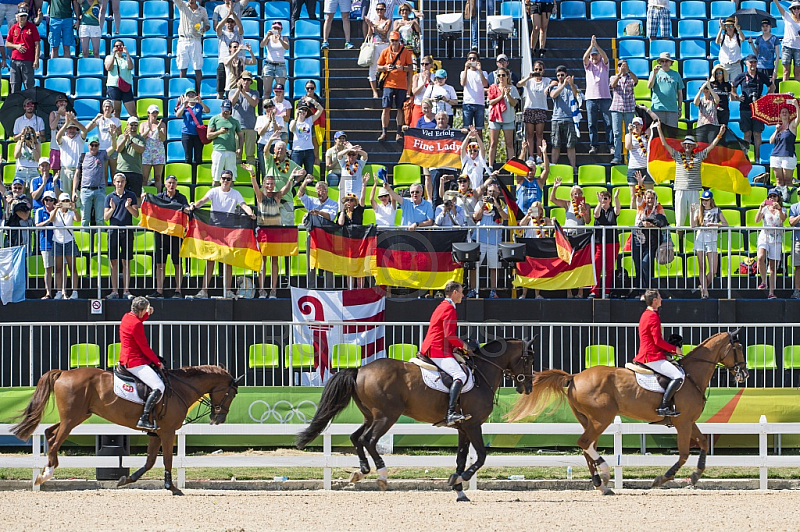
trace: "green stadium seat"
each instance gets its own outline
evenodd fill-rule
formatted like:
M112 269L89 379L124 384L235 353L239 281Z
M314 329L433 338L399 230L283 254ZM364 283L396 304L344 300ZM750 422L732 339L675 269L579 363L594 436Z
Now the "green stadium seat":
M580 166L578 170L578 184L582 186L591 185L606 185L606 169L604 166L600 165L589 164Z
M98 277L98 267L100 277L110 277L110 262L107 255L96 255L89 258L89 268L90 276L94 278ZM99 265L97 264L99 259Z
M768 189L766 187L758 186L753 186L749 195L740 195L740 204L742 208L751 207L759 207L763 201L767 198Z
M197 166L197 175L196 184L209 185L212 183L211 164L202 164Z
M660 204L665 207L673 207L674 204L673 199L673 190L671 187L662 185L657 185L653 187L653 188L657 195Z
M617 225L625 227L632 227L636 225L636 218L637 212L635 209L625 208L624 207L620 210L620 214L617 220Z
M403 344L394 344L389 346L388 357L390 358L407 361L416 356L416 355L419 350L417 346L413 344L401 343Z
M683 260L682 257L676 254L672 262L668 264L662 264L656 263L654 278L676 278L684 276Z
M290 257L290 275L294 277L298 276L303 277L308 276L307 254L300 254L298 255Z
M684 268L684 276L687 278L696 278L699 276L699 272L698 257L695 255L688 255L685 257Z
M784 347L783 354L783 369L786 370L800 369L800 345L790 345Z
M41 255L36 255L27 257L28 275L29 277L38 278L44 278L45 274L45 268L43 263L43 259Z
M730 272L731 277L747 277L747 274L740 273L740 263L749 257L747 255L739 254L731 254L730 257L724 252L721 256L721 267L720 274L722 278L726 278Z
M729 226L734 227L740 227L742 221L741 212L737 209L724 209L720 209L722 214L725 218Z
M412 164L398 164L393 169L393 182L392 180L393 187L404 186L421 183L421 170L419 166Z
M628 185L627 178L628 165L614 165L611 169L610 180L611 185Z
M184 163L169 163L165 165L164 176L175 175L179 184L191 185L193 184L192 165Z
M136 110L138 117L142 120L146 120L147 116L147 110L150 105L156 105L159 109L159 118L164 118L164 99L160 98L144 98L136 100Z
M121 349L121 343L113 343L107 346L107 368L112 368L117 365L119 360Z
M274 368L279 367L280 357L280 349L278 345L267 343L249 345L248 353L248 368Z
M590 345L585 348L585 365L587 369L591 367L601 365L612 366L616 366L615 355L615 350L613 346L597 344L599 345Z
M557 177L561 177L562 181L562 185L570 185L574 184L574 170L572 166L565 164L550 164L550 172L547 183L548 185L552 185Z
M355 368L361 366L361 346L353 344L343 344L333 344L331 358L331 368L335 369L342 368Z
M717 189L710 189L713 194L714 200L718 207L737 207L737 196L735 193L721 190Z
M295 343L295 344L286 345L284 352L284 365L288 368L314 368L314 349L312 345Z
M141 254L134 254L130 261L130 275L133 277L153 277L153 258L151 255Z
M100 349L99 345L92 343L79 343L70 346L70 368L87 367L100 367Z
M746 351L747 369L777 369L775 353L775 348L773 345L765 344L755 344L746 346Z
M133 245L134 253L140 253L153 252L155 248L154 243L154 233L151 231L135 231L133 238Z

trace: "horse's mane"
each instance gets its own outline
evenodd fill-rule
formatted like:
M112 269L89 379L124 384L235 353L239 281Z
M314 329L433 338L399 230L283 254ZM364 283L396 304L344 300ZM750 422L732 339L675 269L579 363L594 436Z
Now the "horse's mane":
M722 331L715 334L705 339L701 343L694 347L692 351L681 358L681 360L691 360L697 351L699 347L709 348L706 344L710 342L719 336L724 334L726 335L731 334L727 331Z
M198 366L185 366L172 371L178 373L185 377L190 377L207 374L214 374L230 376L229 372L223 367L215 365L202 365Z

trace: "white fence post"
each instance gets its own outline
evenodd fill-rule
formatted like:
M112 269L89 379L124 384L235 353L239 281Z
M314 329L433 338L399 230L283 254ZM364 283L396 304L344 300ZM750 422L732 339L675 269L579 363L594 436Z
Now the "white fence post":
M185 463L186 455L186 436L183 431L178 431L178 451L177 456L178 460L178 474L177 485L179 489L185 489L186 473Z
M332 437L330 431L330 424L327 429L323 433L323 451L325 463L323 473L324 474L323 481L324 490L332 490L332 470L331 466L332 458Z
M614 485L615 489L623 489L623 468L621 464L621 460L623 452L622 429L621 420L621 416L616 416L614 420L614 453L615 457L614 472Z
M768 490L768 475L767 460L768 456L767 443L767 419L765 415L761 415L759 421L760 428L759 429L759 455L761 464L759 468L760 479L759 484L759 490Z
M36 464L41 455L40 456L41 443L39 434L34 433L32 436L32 455L34 460L34 464ZM34 465L32 472L32 491L40 491L40 486L35 484L36 479L41 472L41 470L38 466Z

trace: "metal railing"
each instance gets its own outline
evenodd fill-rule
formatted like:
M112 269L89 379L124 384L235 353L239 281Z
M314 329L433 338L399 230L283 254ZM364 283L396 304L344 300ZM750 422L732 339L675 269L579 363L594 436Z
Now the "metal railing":
M311 345L312 341L304 337L300 327L315 322L204 322L147 320L144 325L150 344L156 352L165 358L169 368L207 364L222 364L235 376L244 375L244 386L292 386L311 381L310 375L316 372L313 347L306 347L308 355L299 344ZM115 364L118 351L118 322L89 322L39 323L0 324L0 387L34 386L42 374L51 369L68 369L76 365L109 368ZM483 343L496 339L534 339L535 371L556 368L577 374L591 365L604 364L621 367L634 358L639 345L637 323L596 323L584 324L541 322L486 322L460 322L458 332L461 338ZM740 386L751 388L800 387L800 324L721 324L668 323L662 328L665 337L673 333L682 334L685 346L695 346L714 334L742 327L739 337L747 355L750 378ZM383 327L385 351L397 358L403 357L394 345L408 344L413 354L421 344L428 324L427 322L347 322L347 326ZM711 380L711 387L738 387L727 370L718 369ZM361 355L348 353L333 368L361 365ZM260 344L275 345L261 352ZM345 322L325 322L329 326L341 325ZM367 352L380 350L373 344ZM512 380L504 384L512 387Z
M275 467L279 468L314 467L323 468L323 488L332 489L332 468L358 468L358 461L354 454L333 453L332 436L350 435L360 425L333 423L322 432L323 454L305 454L301 456L270 456L262 455L238 456L186 455L187 437L198 435L266 435L294 435L306 425L257 424L185 425L177 432L178 444L172 465L177 471L176 484L178 488L185 488L187 468L204 467ZM715 434L758 435L758 454L721 456L712 454L707 457L707 467L754 467L759 469L759 490L768 489L768 468L800 467L800 457L769 455L768 448L768 435L800 434L800 423L769 423L763 414L758 423L699 423L698 429L712 441ZM623 446L623 435L633 434L644 435L648 434L671 435L675 430L664 426L641 423L624 423L618 415L603 434L613 435L613 455L607 457L614 470L613 488L623 489L624 467L669 467L675 463L677 457L670 455L645 455L627 452ZM496 455L489 453L484 467L582 467L587 464L581 455ZM580 435L584 430L578 423L487 423L482 426L483 434L524 435ZM33 434L30 455L0 456L0 468L31 469L34 481L48 461L41 451L45 426L40 425ZM61 456L58 463L64 467L138 467L144 466L145 456ZM384 456L387 467L452 467L454 457L446 455L426 456L391 455ZM415 423L400 423L392 426L387 433L390 437L397 435L452 435L451 429ZM141 432L113 425L83 424L72 430L73 435L137 435ZM471 490L477 490L480 471L468 482ZM0 425L0 435L10 435L10 425ZM692 457L683 467L691 471L697 462ZM470 446L469 464L476 459L475 450ZM160 456L155 466L164 467ZM40 487L32 485L34 491Z
M646 229L624 226L609 228L587 226L567 231L594 232L597 297L638 297L645 288L658 288L673 296L699 297L701 262L696 252L696 230L688 227L670 227L663 229ZM756 257L760 238L769 236L780 256L777 261L765 261L764 268L775 268L775 287L781 297L787 297L800 283L794 276L793 250L794 238L800 239L800 231L790 227L769 228L752 226L702 229L716 236L716 263L709 288L711 297L729 299L742 293L756 298L767 293L757 288L762 280L750 271L747 261ZM109 226L73 227L79 253L75 259L76 287L81 298L100 298L108 294L112 286L112 265L109 259L108 238ZM157 265L155 261L155 233L139 227L115 228L132 241L133 254L129 260L129 289L140 296L154 291ZM278 260L280 266L278 288L298 287L347 288L350 282L347 278L329 273L309 271L306 251L309 247L306 232L301 228L299 235L300 255ZM43 267L37 240L49 228L27 228L5 227L0 230L0 243L7 245L20 239L29 242L29 264L27 284L30 297L41 297L47 277L54 276L54 271ZM503 295L514 288L514 264L500 262L494 273L486 261L474 270L465 272L465 280L470 288L504 290ZM481 227L470 228L469 237L472 241L510 242L524 238L553 235L548 227ZM195 259L180 259L180 267L185 276L181 288L184 294L192 294L201 288L206 261ZM241 268L233 268L233 289L242 297L257 297L260 285L258 272ZM167 293L177 288L176 267L166 257L164 286ZM658 245L670 241L675 258L669 264L658 264L656 258ZM223 264L217 263L211 281L211 288L221 289ZM631 232L642 231L653 245L636 245ZM120 261L118 273L120 295L125 286L124 261ZM269 291L270 259L265 258L265 288ZM613 263L614 277L608 277L599 264ZM563 292L543 292L542 297L562 296ZM620 253L612 255L615 248L603 244L620 244ZM419 231L449 230L435 227ZM771 277L766 276L767 289L771 287ZM71 294L71 284L67 282L67 292ZM520 292L511 292L513 298Z

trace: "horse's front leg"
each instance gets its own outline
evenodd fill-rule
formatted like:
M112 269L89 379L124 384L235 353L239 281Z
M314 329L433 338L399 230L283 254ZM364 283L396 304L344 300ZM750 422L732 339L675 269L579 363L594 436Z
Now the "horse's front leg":
M172 492L172 494L182 496L183 492L172 483L172 468L173 450L175 435L174 431L172 432L164 432L161 436L161 444L165 473L165 478L164 487Z
M692 435L692 428L686 424L676 425L677 433L677 439L679 454L679 460L671 467L667 471L664 475L655 478L652 485L653 488L664 485L668 481L673 480L678 471L688 459L691 439Z
M457 494L457 501L462 502L468 502L469 500L463 491L462 475L466 467L466 463L470 442L465 432L461 428L458 431L458 445L456 463L457 467L455 473L451 475L448 483Z
M465 432L470 443L471 443L477 454L477 459L469 468L460 475L463 481L469 481L483 465L485 463L486 455L486 449L482 437L482 431L480 425L476 425L460 429Z
M148 443L146 464L129 476L122 476L117 483L117 487L119 487L136 482L148 471L153 467L156 461L158 451L161 445L161 438L154 433L150 433Z
M700 448L700 453L698 459L697 469L691 476L691 482L693 486L699 481L705 469L706 456L709 448L707 437L701 432L695 423L693 423L691 437L697 444Z

